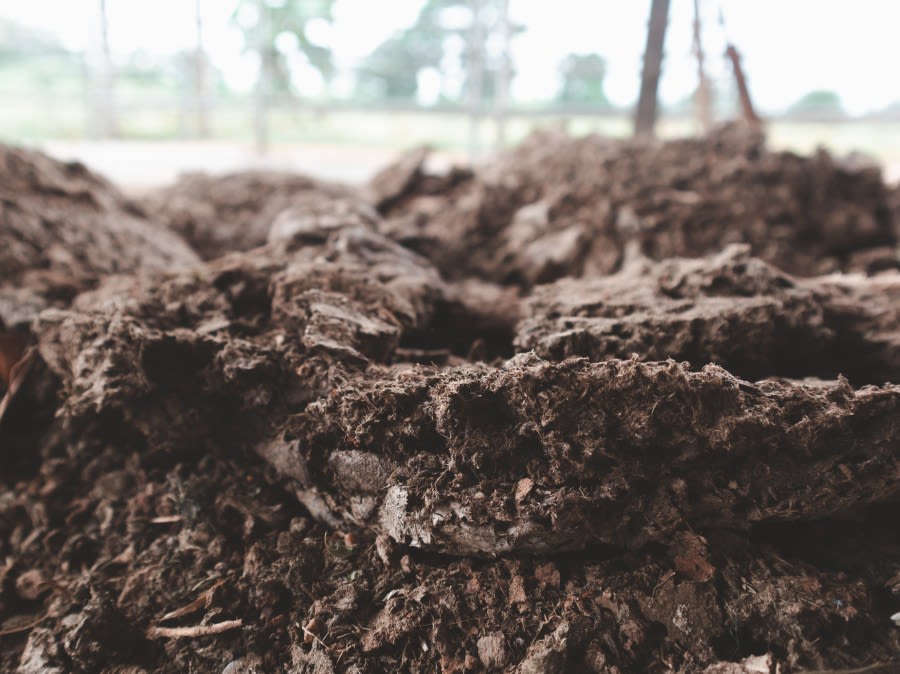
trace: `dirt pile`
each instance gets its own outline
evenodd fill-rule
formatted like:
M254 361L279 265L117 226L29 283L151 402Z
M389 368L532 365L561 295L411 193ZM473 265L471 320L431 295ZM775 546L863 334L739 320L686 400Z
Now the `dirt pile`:
M79 163L63 163L38 152L0 145L0 422L5 416L13 393L28 403L0 429L0 443L10 443L13 436L33 443L35 434L52 420L56 383L33 350L29 350L31 325L40 312L49 307L66 307L81 291L91 288L111 273L135 274L188 267L200 262L193 250L179 237L146 215L114 186ZM35 457L16 457L30 463Z
M474 241L497 242L505 229L455 231L472 264L447 273L437 248L398 235L396 216L378 216L425 198L482 189L482 175L460 171L432 180L421 174L422 152L387 170L366 193L309 186L286 189L284 177L273 178L271 202L204 206L229 222L194 240L207 262L140 274L105 274L68 300L25 310L35 348L0 421L0 584L0 670L23 672L467 672L785 672L890 665L900 660L900 632L890 618L900 607L898 440L900 432L900 273L797 277L754 256L752 239L697 258L647 257L637 239L623 240L612 275L577 264L551 284L529 287L535 279L479 271ZM857 214L879 208L856 193ZM653 151L674 161L683 154L664 146ZM520 280L522 287L496 285L491 279ZM211 241L229 253L213 258ZM556 140L543 151L554 162ZM210 177L206 195L222 188Z
M536 284L567 276L597 276L618 270L630 241L651 259L712 254L730 243L747 242L755 255L793 274L814 275L839 270L868 270L898 266L897 237L889 192L878 169L866 164L837 161L823 151L808 157L766 150L762 136L739 126L728 126L707 138L655 143L613 140L597 136L575 138L551 132L533 135L519 147L473 174L456 171L443 176L431 176L422 168L425 154L417 150L376 176L371 187L386 218L385 233L427 256L449 277L477 276L502 283Z
M144 195L141 200L144 210L155 215L174 231L184 237L204 259L211 259L231 251L247 250L265 243L275 218L291 206L306 212L318 210L343 224L348 217L369 220L375 215L371 206L353 198L355 191L347 187L323 182L303 175L270 171L243 171L220 176L192 173L182 176L173 184Z
M180 237L173 235L157 222L150 220L114 186L79 163L62 163L38 152L0 145L0 309L0 329L27 325L37 309L47 302L67 302L81 290L95 283L104 275L166 269L194 264L199 259Z

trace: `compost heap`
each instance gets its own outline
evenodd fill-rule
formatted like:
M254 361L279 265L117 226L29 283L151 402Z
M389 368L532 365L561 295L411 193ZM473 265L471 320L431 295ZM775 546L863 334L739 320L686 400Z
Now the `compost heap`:
M540 134L485 167L431 173L426 150L411 151L359 190L275 172L190 177L135 202L78 164L62 164L35 152L4 147L0 160L0 670L14 672L223 672L708 672L894 671L900 656L900 530L896 525L900 498L900 287L896 196L868 164L769 152L756 134L728 126L707 138L654 144Z

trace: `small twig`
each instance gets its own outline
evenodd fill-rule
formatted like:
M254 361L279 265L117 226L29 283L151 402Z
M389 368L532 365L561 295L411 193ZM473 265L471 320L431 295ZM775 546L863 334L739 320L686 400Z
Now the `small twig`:
M127 577L117 599L117 605L122 607L127 597L128 598L137 586L137 580L156 570L156 565L152 565L144 568Z
M9 628L5 630L0 630L0 637L16 634L32 629L48 617L48 613L29 623L17 627Z
M656 592L674 578L676 574L675 570L670 570L662 574L651 594L651 598L655 598Z
M179 515L166 515L164 516L158 516L151 519L150 522L152 524L170 524L180 522L183 518Z
M224 578L217 581L188 604L165 614L159 619L159 623L166 622L180 618L205 608L209 607L212 601L214 591L226 582Z
M147 637L151 639L158 638L192 638L218 634L234 629L242 627L242 619L229 620L207 625L201 625L182 627L171 627L153 626L149 628L146 633Z
M9 371L7 389L4 396L0 400L0 420L2 420L13 398L24 382L37 356L37 349L34 347L30 347L24 353L18 361L13 364Z

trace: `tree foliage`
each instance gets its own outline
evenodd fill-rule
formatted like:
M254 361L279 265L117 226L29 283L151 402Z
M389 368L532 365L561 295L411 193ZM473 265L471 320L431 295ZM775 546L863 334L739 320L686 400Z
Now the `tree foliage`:
M52 34L25 26L8 19L0 18L0 62L6 62L46 56L64 54L65 50L57 38Z
M604 90L604 81L607 70L606 60L597 53L581 54L569 54L562 62L559 69L562 83L558 98L560 102L606 107L610 105Z
M298 50L305 56L311 66L318 71L326 82L330 80L334 72L334 67L331 49L326 45L316 43L309 37L309 26L312 21L321 20L331 23L334 0L240 0L231 20L242 29L246 48L260 55L261 67L268 70L271 86L276 91L287 94L291 89L291 72L288 54L277 47L278 37L286 34L295 37Z
M366 59L357 75L357 95L365 99L387 98L392 99L415 99L418 87L418 72L436 59L427 57L427 51L434 50L434 46L422 42L414 32L404 31L381 43Z
M844 115L845 112L841 98L836 92L828 90L816 90L808 92L804 95L789 108L788 114Z
M501 66L500 58L509 58L506 54L491 54L485 47L499 36L502 26L496 4L486 0L478 17L482 39L478 47L471 42L474 16L469 0L426 0L413 24L405 29L396 33L376 48L363 63L357 77L357 95L364 98L386 97L412 99L417 94L419 73L427 68L438 71L445 82L453 69L462 73L462 87L457 91L442 87L441 99L458 102L467 90L469 76L466 68L469 59L481 57L484 70L481 94L484 100L492 99L496 72ZM523 26L510 26L511 36L522 31Z

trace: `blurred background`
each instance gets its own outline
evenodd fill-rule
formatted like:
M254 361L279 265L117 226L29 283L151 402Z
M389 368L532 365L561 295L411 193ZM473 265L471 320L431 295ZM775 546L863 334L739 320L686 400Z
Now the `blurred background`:
M575 134L632 135L646 53L654 48L650 5L665 5L662 53L655 134L664 137L697 133L716 121L742 116L740 88L726 47L736 45L754 108L764 120L772 146L808 152L821 145L838 154L858 149L883 163L888 179L900 179L900 85L893 70L900 61L900 4L875 0L824 3L820 0L656 0L389 0L27 0L6 0L0 9L0 140L34 146L66 159L77 158L131 188L158 185L187 170L225 171L254 164L290 168L329 178L361 182L399 150L427 142L453 161L480 160L541 126L564 126Z

